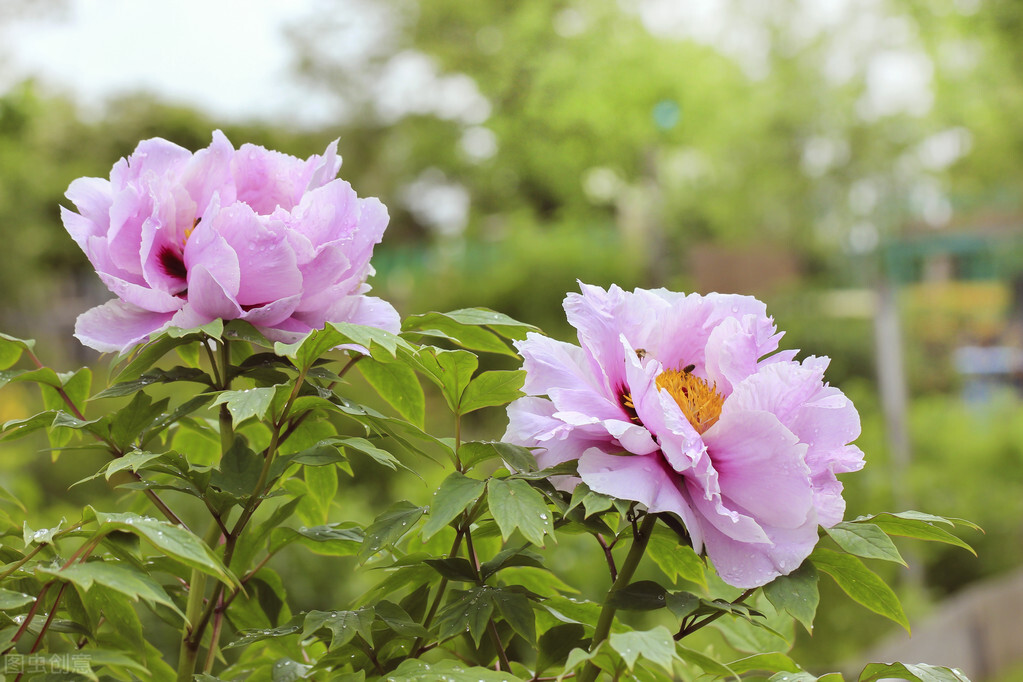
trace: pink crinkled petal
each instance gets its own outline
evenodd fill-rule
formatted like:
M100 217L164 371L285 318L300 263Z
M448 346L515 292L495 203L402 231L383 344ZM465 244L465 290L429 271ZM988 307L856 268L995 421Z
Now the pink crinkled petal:
M373 326L397 334L400 330L400 316L390 303L376 297L359 295L345 297L334 301L329 308L314 315L296 314L295 318L315 329L321 328L328 322L345 322L367 326Z
M305 189L309 191L328 183L336 177L342 165L342 159L337 153L339 139L334 139L326 148L322 155L314 155L309 158L306 163L312 170Z
M218 198L214 197L199 223L192 233L184 249L183 259L189 274L189 299L191 299L192 271L200 265L204 267L208 274L212 275L233 300L240 288L241 278L239 262L239 256L221 234L219 228L222 221L220 217L221 211Z
M726 395L731 393L734 386L755 372L760 354L755 336L734 318L727 318L714 328L708 339L705 360L705 369L708 380L715 384L718 390Z
M210 272L205 265L196 265L190 269L189 276L188 299L189 306L200 316L210 320L220 318L225 320L236 319L242 315L242 308Z
M286 227L277 221L264 219L254 213L250 207L240 203L235 203L219 211L211 226L224 240L236 255L239 280L237 292L234 297L241 306L264 305L275 300L300 294L302 290L302 275L298 267L296 256L285 235Z
M244 144L236 151L232 160L232 173L235 180L236 200L245 203L260 215L270 215L278 206L287 211L292 210L300 199L308 181L309 174L304 161L291 156L250 144Z
M797 569L812 551L818 540L817 521L812 515L800 527L791 529L767 528L767 542L758 544L736 541L712 525L703 526L705 530L704 539L708 555L722 579L729 584L741 588L752 588L764 585L781 575L785 575Z
M127 303L131 304L145 310L160 313L172 313L183 307L184 300L165 291L157 290L144 285L135 284L124 280L114 275L99 271L96 273L111 292Z
M736 509L755 518L760 525L792 528L801 526L813 512L813 494L810 478L811 472L804 459L807 448L770 412L751 411L724 415L703 435L714 468L718 474L718 484L723 504L730 509Z
M196 152L182 171L180 182L196 205L198 215L202 214L216 194L223 205L231 205L236 199L233 178L231 172L231 164L235 151L232 145L220 130L214 130L210 146Z
M613 284L607 291L595 286L580 283L581 294L568 293L563 304L569 323L577 329L580 345L585 351L592 375L600 380L608 394L614 394L626 385L624 374L624 349L620 340L621 330L630 328L626 321L620 319L632 308L627 303L628 294Z
M110 220L110 211L113 199L113 194L110 182L105 179L89 177L82 177L71 182L65 195L75 206L81 217L97 225L96 235L105 232ZM81 241L76 240L81 246Z
M551 389L560 389L596 393L606 396L606 390L591 373L589 365L583 350L577 346L556 340L534 332L529 332L525 340L515 341L514 346L523 357L523 368L526 372L526 379L522 390L529 395L547 395Z
M680 517L689 532L695 550L700 551L703 541L703 531L680 488L682 478L667 467L659 455L632 455L624 456L610 455L594 447L579 457L578 471L581 478L591 490L621 499L637 501L645 505L651 513L670 512Z
M152 312L116 299L86 311L77 318L74 335L82 344L101 352L119 352L130 348L146 340L152 335L169 326L173 314Z
M301 298L300 293L295 295L244 311L239 317L258 327L273 327L292 316Z

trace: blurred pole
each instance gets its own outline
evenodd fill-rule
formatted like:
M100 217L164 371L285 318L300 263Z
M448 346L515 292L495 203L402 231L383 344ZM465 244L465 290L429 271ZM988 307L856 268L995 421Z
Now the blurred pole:
M875 339L878 385L887 443L891 458L891 477L893 501L897 511L913 509L913 496L909 489L908 471L911 461L911 446L908 424L908 397L896 287L884 276L878 278L876 289ZM909 570L907 581L918 586L923 583L923 574L918 570ZM904 557L912 568L919 563L910 559L910 552L903 551Z
M879 392L885 424L887 443L891 454L894 501L899 508L908 508L911 496L906 487L906 472L910 464L911 452L908 429L908 395L902 351L902 340L895 288L886 278L880 278L876 289L877 305L875 320L875 338Z

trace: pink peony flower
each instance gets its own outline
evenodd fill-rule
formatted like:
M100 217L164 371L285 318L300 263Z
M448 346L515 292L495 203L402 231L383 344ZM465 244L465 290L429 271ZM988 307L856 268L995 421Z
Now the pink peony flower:
M644 504L651 512L671 512L683 521L698 552L704 548L724 581L738 587L757 587L799 567L818 541L818 525L829 527L842 520L845 505L836 473L858 470L863 466L863 453L850 443L860 434L859 414L842 392L822 382L828 359L812 357L796 363L794 351L776 352L780 336L763 303L751 297L728 295L685 295L663 290L625 291L582 285L582 294L569 294L564 304L570 322L578 331L579 347L533 334L515 345L524 358L526 396L510 404L506 441L539 448L536 457L541 468L577 459L579 476L593 491ZM578 479L560 481L569 490Z
M359 199L348 183L336 178L341 162L333 142L322 155L303 160L246 143L237 151L220 131L214 131L211 146L194 153L158 137L140 143L131 156L114 164L109 180L83 177L72 182L66 194L78 212L61 207L64 226L88 257L103 282L117 298L79 315L75 335L82 343L102 352L126 350L170 326L193 328L218 318L247 320L273 340L292 341L330 321L345 321L399 331L399 317L391 304L366 295L372 249L380 241L388 220L386 208L375 198Z

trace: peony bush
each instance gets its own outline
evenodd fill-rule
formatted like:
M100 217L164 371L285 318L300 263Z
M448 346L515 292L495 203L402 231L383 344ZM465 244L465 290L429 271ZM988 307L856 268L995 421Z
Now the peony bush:
M105 179L82 178L71 184L62 220L115 298L80 315L75 334L83 344L111 355L109 377L94 393L91 369L57 373L36 357L34 342L0 334L0 384L38 384L44 411L2 424L2 442L45 431L55 456L97 457L95 475L123 494L113 510L100 500L55 527L36 528L36 516L7 491L1 495L0 666L10 679L274 680L641 680L754 677L798 682L842 679L837 672L805 670L787 654L798 624L812 632L821 573L867 609L909 628L897 596L863 560L904 563L891 535L970 547L950 530L970 523L912 511L845 519L840 476L863 467L857 410L824 376L828 360L779 349L780 334L762 303L750 297L582 286L564 302L579 344L560 342L499 312L478 308L400 316L388 302L367 296L371 254L387 224L386 208L338 179L337 143L304 161L246 144L237 150L217 131L209 147L194 154L161 139L146 140ZM296 610L280 567L311 564L319 557L337 558L369 588L352 601ZM386 500L369 523L345 502L346 492L410 473L422 477L415 499ZM961 672L913 661L870 664L857 679L966 680ZM508 417L502 440L467 440L464 419L480 409ZM606 574L596 584L573 584L565 554ZM149 635L155 620L179 633L175 651ZM372 408L351 381L358 373L372 390Z

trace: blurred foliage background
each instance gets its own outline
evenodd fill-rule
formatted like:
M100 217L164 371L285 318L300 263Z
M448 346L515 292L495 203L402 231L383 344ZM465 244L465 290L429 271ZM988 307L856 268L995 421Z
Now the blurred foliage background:
M678 4L669 0L526 0L514 2L322 0L307 19L288 27L295 58L294 78L335 97L337 119L320 130L212 119L202 111L140 93L110 101L99 117L84 114L70 95L28 79L0 94L0 325L6 333L41 339L42 355L60 369L97 359L69 337L76 314L109 297L61 226L57 207L70 180L83 175L106 177L113 162L146 137L161 136L194 150L208 144L212 128L222 128L236 146L248 141L305 157L339 137L343 176L362 195L378 195L390 209L391 225L375 256L374 289L406 314L471 306L488 306L568 338L560 302L579 280L594 284L751 293L765 300L786 335L785 345L832 358L830 380L853 397L862 413L868 469L847 479L850 516L906 506L980 522L987 535L969 538L981 556L916 549L919 569L886 574L903 591L915 621L950 594L1023 566L1023 433L1019 397L1023 326L1023 212L1023 6L1013 0L711 1ZM41 527L107 490L97 487L66 489L99 463L64 455L56 471L37 444L5 445L0 464L3 479L29 501ZM824 669L842 663L885 634L888 625L826 593L815 636L799 641L805 658ZM309 564L295 583L298 601L357 593L359 587L335 584L336 567ZM346 492L365 521L381 498L422 495L421 482L396 480ZM876 333L879 291L894 290L896 343ZM24 416L34 396L9 388L0 396L0 421ZM879 392L879 378L896 372L910 399L904 406ZM503 432L503 414L488 414L470 426L483 438ZM359 32L371 34L357 58L342 47ZM560 554L568 571L591 569Z

